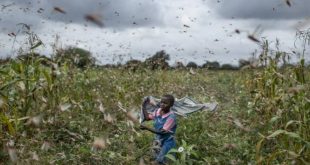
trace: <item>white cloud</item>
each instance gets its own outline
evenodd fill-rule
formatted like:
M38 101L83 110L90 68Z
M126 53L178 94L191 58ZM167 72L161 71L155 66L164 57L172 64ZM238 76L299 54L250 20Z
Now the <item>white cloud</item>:
M31 24L34 31L42 40L46 46L37 50L47 55L52 54L52 49L50 45L55 42L55 35L59 35L62 47L71 46L77 46L83 48L92 52L95 57L103 64L113 62L117 62L117 60L127 60L133 58L142 60L152 55L157 51L164 50L171 55L171 59L170 63L177 61L187 62L192 61L201 64L207 61L219 61L222 63L230 63L237 64L240 58L249 58L256 49L260 49L258 45L247 38L247 35L251 33L260 25L262 32L261 34L255 34L257 38L264 37L274 42L277 37L281 42L282 48L288 51L293 50L295 32L294 28L298 20L303 18L285 19L272 18L265 19L260 16L243 18L237 18L223 17L221 12L225 9L228 12L237 12L234 6L226 1L215 5L232 5L222 9L209 4L201 0L180 0L177 2L172 0L160 1L147 1L129 0L124 4L113 1L103 1L105 6L101 7L96 4L77 1L73 3L58 1L46 2L29 6L21 1L16 1L15 8L26 5L32 12L23 12L23 10L12 11L8 12L9 7L3 11L1 16L0 27L6 29L0 36L0 47L3 50L0 55L4 56L9 54L12 55L12 48L13 38L6 34L19 31L16 23L21 21L25 23ZM92 11L97 11L101 9L105 9L104 19L106 25L103 29L96 26L85 22L83 15ZM54 6L61 6L66 9L69 14L61 15L52 11ZM36 12L40 6L44 6L46 13L41 15ZM24 36L18 36L17 38L21 43ZM242 33L236 34L234 29L239 29ZM254 5L248 4L244 4L244 9L247 5L250 7ZM121 16L116 16L115 10ZM19 48L16 43L14 49ZM71 23L67 20L75 20ZM308 53L305 57L310 58ZM63 18L58 18L56 14ZM100 1L94 0L95 3Z

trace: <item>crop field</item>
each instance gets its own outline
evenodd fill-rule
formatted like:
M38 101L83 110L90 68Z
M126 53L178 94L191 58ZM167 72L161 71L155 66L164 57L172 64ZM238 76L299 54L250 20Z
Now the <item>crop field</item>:
M310 10L305 6L310 6L310 0L247 1L201 0L197 1L181 0L176 3L169 1L122 1L96 0L86 3L82 0L60 1L2 0L0 14L0 165L67 165L71 164L84 165L236 165L310 165ZM156 107L153 98L160 98L160 108L151 115L145 111ZM189 103L181 98L190 98L202 104L196 106ZM194 112L181 116L177 108ZM196 110L203 105L217 105L216 109L204 106L205 110ZM156 158L155 150L162 152ZM181 100L175 104L173 97ZM176 109L175 116L169 112Z
M278 58L268 58L268 65L256 69L226 70L211 70L203 68L191 69L163 69L153 70L147 69L129 70L121 67L117 68L89 67L82 69L65 62L60 64L53 61L43 64L44 58L28 58L11 60L0 67L0 113L1 117L0 138L1 145L0 156L1 164L132 164L149 164L151 160L151 154L150 149L153 137L151 133L140 130L137 121L137 116L144 96L154 96L159 97L167 93L173 94L177 98L189 96L200 102L218 102L219 106L215 112L202 111L191 114L186 118L178 116L178 127L176 135L177 142L176 159L171 158L169 164L310 164L310 120L310 74L309 69L302 60L296 65L283 68L277 67Z

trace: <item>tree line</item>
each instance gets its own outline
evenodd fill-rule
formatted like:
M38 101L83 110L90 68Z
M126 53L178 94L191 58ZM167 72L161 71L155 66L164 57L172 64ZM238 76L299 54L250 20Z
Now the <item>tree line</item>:
M56 63L60 65L66 63L73 67L81 68L81 69L89 67L108 68L122 68L127 69L133 71L140 69L148 69L152 70L163 69L179 69L194 68L192 69L201 68L206 68L210 70L229 70L250 69L263 67L258 65L258 59L251 58L247 60L244 59L240 59L237 66L230 64L221 64L216 61L207 61L201 65L196 64L195 62L191 61L186 64L179 62L175 62L173 65L169 65L170 55L163 50L157 52L152 56L143 61L138 60L134 59L128 61L124 64L119 63L115 64L110 64L100 65L96 64L96 60L89 51L85 50L81 48L71 47L61 50L57 50L55 54L50 57L45 56L37 53L31 53L21 54L14 58L8 57L0 60L0 65L7 63L12 60L20 59L21 60L41 59L41 64L48 65L52 62ZM284 66L289 66L293 64L287 64Z

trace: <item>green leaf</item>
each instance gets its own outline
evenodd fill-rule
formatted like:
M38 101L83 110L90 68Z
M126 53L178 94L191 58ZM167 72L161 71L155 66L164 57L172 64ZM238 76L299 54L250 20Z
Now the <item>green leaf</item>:
M270 135L266 137L268 138L267 139L273 138L281 134L284 134L292 138L293 138L304 141L300 136L299 134L293 132L289 132L284 130L278 130L274 132Z
M299 136L299 134L292 132L287 132L287 131L284 133L290 137L301 140L303 139Z
M270 123L273 123L282 117L276 116L272 118L271 117Z
M310 100L306 100L309 102L305 103L304 108L305 109L310 109Z
M276 156L281 154L285 151L280 151L276 150L276 151L270 154L268 155L270 155L268 159L267 160L267 164L272 164L272 162L276 157Z
M289 120L291 121L287 122L287 124L286 124L285 128L286 130L288 126L294 123L300 123L300 121L294 120Z
M276 131L271 134L272 135L267 136L267 139L273 138L277 136L286 132L285 130L276 130Z
M173 155L169 154L165 155L165 157L166 157L173 161L174 163L176 160L176 159Z
M5 75L10 75L8 73L2 70L0 70L0 74Z
M305 64L305 59L303 57L300 61L301 65L304 66Z
M41 40L39 40L36 44L31 47L30 49L34 49L41 45L43 45L43 44Z
M11 67L16 73L22 73L22 64L16 62L12 62Z
M199 158L198 154L194 151L191 151L191 155L192 155L197 158Z
M49 90L51 90L52 84L52 79L50 75L47 71L48 70L42 70L44 76L48 84Z
M290 150L287 151L290 156L295 159L296 158L300 156L300 155L294 152L295 151L288 151Z
M262 138L256 145L256 161L259 162L260 158L260 153L259 155L261 147L263 142L265 139L266 138Z
M172 149L167 153L178 153L178 150L174 148Z
M185 149L187 145L186 140L185 142L182 138L182 144L184 147Z
M7 117L6 115L5 117L5 114L0 113L0 120L1 118L0 122L3 123L4 126L7 126L9 134L12 135L16 134L15 133L15 129L14 128Z
M21 81L21 79L16 79L12 81L11 81L4 85L0 87L0 90L6 89L5 88L10 86L14 84L19 81Z

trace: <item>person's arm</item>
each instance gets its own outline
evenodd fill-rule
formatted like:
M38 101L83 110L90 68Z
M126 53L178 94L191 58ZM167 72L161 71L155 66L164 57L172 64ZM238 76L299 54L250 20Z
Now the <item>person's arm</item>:
M170 132L163 129L159 130L161 131L156 131L155 129L148 127L142 124L140 125L140 129L145 130L147 130L155 134L163 135L167 134L171 133Z

